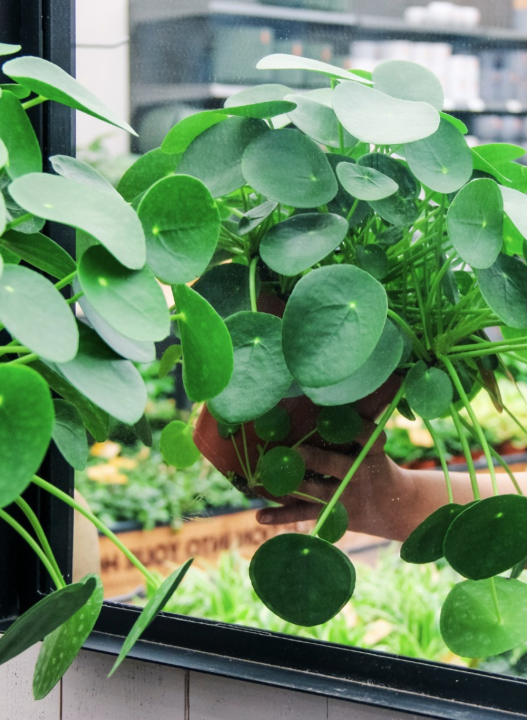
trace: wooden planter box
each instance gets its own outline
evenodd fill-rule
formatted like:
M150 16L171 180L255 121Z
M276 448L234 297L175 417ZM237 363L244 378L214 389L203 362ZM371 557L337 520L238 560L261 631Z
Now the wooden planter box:
M166 526L161 526L151 530L134 529L116 533L121 541L132 551L148 569L167 574L175 567L191 557L196 557L195 563L203 566L215 562L223 551L236 550L249 559L262 543L275 535L286 532L309 532L315 522L310 521L273 526L265 526L257 523L253 509L185 521L179 531ZM143 576L105 536L100 536L101 574L106 598L125 598L144 586ZM388 544L383 538L348 532L337 545L350 554L360 554L364 561L373 562L378 548Z

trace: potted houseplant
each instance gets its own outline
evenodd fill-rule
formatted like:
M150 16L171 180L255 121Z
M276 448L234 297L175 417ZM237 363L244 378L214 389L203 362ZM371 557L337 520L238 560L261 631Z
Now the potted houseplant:
M409 562L430 562L444 557L464 578L447 597L442 614L442 635L453 652L469 657L501 652L527 638L527 587L517 578L527 553L527 503L511 471L513 493L499 495L493 459L508 467L489 445L469 401L480 390L488 392L499 409L505 411L494 375L501 356L523 350L527 343L527 269L523 259L527 180L522 166L514 161L526 151L515 146L485 145L469 148L462 122L442 111L443 95L439 81L427 70L410 62L384 62L373 73L351 72L307 59L273 54L258 65L273 70L296 68L326 74L329 87L300 95L281 85L267 84L238 93L220 110L203 112L182 121L169 132L161 146L140 161L145 169L161 163L162 153L180 153L174 184L189 175L203 182L214 197L220 221L219 239L204 250L209 208L188 211L186 223L193 223L193 252L204 249L191 274L201 276L193 288L223 316L234 346L234 370L227 386L207 403L196 426L195 443L222 471L252 489L276 497L296 495L306 470L297 445L330 443L349 452L361 431L360 403L372 393L382 393L385 409L329 503L323 503L312 536L285 534L266 542L252 559L251 580L262 602L284 619L307 626L330 619L352 596L356 574L347 557L332 545L348 527L347 511L338 501L396 408L411 418L419 414L434 439L433 418L451 415L466 455L475 500L464 507L454 503L441 443L437 443L450 501L427 518L404 543L401 556ZM181 335L184 378L189 397L198 403L211 393L210 383L225 369L219 337L203 315L202 328L211 338L199 365L188 289L180 285L175 290L176 320ZM465 432L476 438L488 462L495 497L481 499ZM188 281L161 247L156 227L148 235L162 281ZM143 220L154 215L150 208L165 179L152 186L139 202L138 213ZM173 454L191 445L180 426L165 435ZM484 330L499 324L504 340L490 342ZM165 227L165 247L173 228ZM500 575L513 568L510 580Z

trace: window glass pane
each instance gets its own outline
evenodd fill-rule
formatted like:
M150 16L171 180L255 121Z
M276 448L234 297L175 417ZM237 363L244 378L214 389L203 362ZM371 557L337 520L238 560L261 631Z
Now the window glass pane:
M524 500L515 491L525 489L527 305L525 275L524 149L527 133L527 2L451 2L336 0L224 0L100 2L78 0L77 78L136 128L137 138L79 113L77 156L95 167L137 209L147 233L148 261L175 315L170 337L132 356L148 389L147 425L131 428L111 420L109 440L91 441L88 467L76 475L77 490L158 580L193 556L194 564L166 609L174 612L418 658L524 676L527 635L522 569L527 555ZM102 535L98 540L106 598L144 604L148 594L142 574ZM235 372L227 389L206 406L187 397L215 397L210 387L227 373L229 344L222 321L202 301L203 296L227 323L235 346ZM176 172L180 187L155 200L150 188ZM341 500L323 528L316 518L337 491ZM76 549L93 567L94 534ZM187 371L184 379L178 349L182 339ZM330 543L310 536L316 527ZM497 464L496 478L489 472L489 458ZM231 116L209 112L231 107ZM496 492L507 497L486 502Z

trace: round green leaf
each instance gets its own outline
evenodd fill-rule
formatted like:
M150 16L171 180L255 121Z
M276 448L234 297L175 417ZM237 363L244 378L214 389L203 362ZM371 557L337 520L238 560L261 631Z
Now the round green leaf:
M453 387L449 376L443 371L435 367L427 367L423 361L419 361L410 369L405 382L407 400L415 413L426 419L433 419L442 415L448 408L453 398Z
M9 231L1 238L1 245L35 267L57 278L61 279L74 272L77 268L75 261L60 245L41 233L22 233L14 231Z
M116 188L117 192L128 202L130 203L143 193L156 182L165 177L169 177L174 174L179 160L180 155L168 155L160 148L156 148L146 153L137 159L128 169L123 175Z
M162 356L160 361L158 375L161 378L166 377L176 364L182 357L182 346L174 344L167 347Z
M298 534L282 534L267 541L259 548L251 560L250 569L250 576L253 587L262 602L273 612L286 621L303 626L312 626L321 624L329 620L337 614L351 598L355 585L355 570L348 557L334 546L319 538Z
M348 529L349 519L348 511L342 503L337 502L317 534L320 538L330 543L335 543L342 538ZM319 513L319 519L325 509L325 505Z
M447 226L450 239L455 249L463 260L473 267L479 269L489 268L496 260L500 252L503 240L503 200L497 183L490 179L481 178L471 181L458 192L449 208L447 215Z
M527 327L527 268L524 263L516 259L500 253L494 264L487 269L479 270L478 275L478 284L484 299L497 316L507 325L514 328L522 328Z
M88 444L86 432L81 414L77 408L71 403L61 399L55 399L53 402L55 414L55 422L53 430L53 439L61 453L69 464L75 469L81 471L86 467L88 456Z
M7 662L18 655L56 630L86 604L97 587L94 576L86 582L80 582L66 586L45 596L19 617L13 624L9 626L0 639L0 664Z
M161 452L166 463L174 466L178 468L186 468L192 466L201 456L200 452L193 441L193 427L181 421L173 421L165 426L161 434L160 445Z
M8 505L25 490L43 460L52 436L54 414L50 391L47 385L38 373L28 367L10 365L0 365L0 444L2 448L2 462L0 466L0 508Z
M313 59L301 56L277 53L267 56L261 59L256 65L257 69L276 70L284 69L303 70L321 73L332 77L360 82L370 82L362 76L335 66Z
M523 193L511 188L504 187L500 185L499 188L502 194L504 211L507 215L515 227L519 230L523 237L527 237L527 196Z
M356 164L343 162L337 165L337 175L344 188L353 196L361 200L372 201L383 199L392 195L398 190L398 186L396 182L389 177L372 168Z
M85 397L117 419L131 425L137 422L143 415L147 399L145 385L139 373L131 362L118 356L91 330L87 326L80 324L79 329L80 340L78 353L75 358L68 363L50 364L52 370L59 373Z
M301 386L322 387L337 383L349 376L363 364L373 351L379 340L386 321L387 301L384 289L372 276L356 267L347 265L322 267L311 272L300 280L295 287L286 306L283 322L283 343L286 362L291 373Z
M408 225L416 221L419 215L419 210L416 203L420 190L420 185L404 164L400 161L380 153L369 153L359 159L358 164L375 169L394 180L398 186L398 191L392 195L384 199L370 202L371 207L385 220L393 225L400 226Z
M229 97L225 102L223 112L230 115L239 115L256 118L272 118L295 109L296 104L294 101L284 100L285 96L291 94L291 89L285 86L277 84L264 84L247 88Z
M348 222L350 228L357 227L366 217L372 213L372 209L368 203L364 201L359 201L355 208L350 218L349 216L350 212L355 202L355 198L348 193L337 178L338 190L336 195L327 206L329 212L337 214L345 218ZM334 153L335 154L327 154L326 156L335 174L337 166L342 163L354 164L355 160L353 158Z
M386 320L385 326L378 342L372 353L362 365L353 373L342 381L333 385L319 388L303 387L305 394L318 405L326 406L341 405L353 402L367 396L379 388L390 376L398 366L401 360L404 346L403 336L390 320Z
M192 176L202 181L214 197L224 196L236 190L245 184L244 174L242 174L242 158L245 148L254 142L259 136L267 134L268 128L262 120L239 117L232 117L209 128L199 135L188 147L181 158L178 168L178 173Z
M315 141L330 147L337 148L341 147L341 140L339 136L339 123L331 105L332 93L331 88L323 88L303 95L291 94L286 99L295 103L296 108L288 113L291 120L296 127ZM355 145L357 140L344 130L342 140L343 146L347 148Z
M58 66L39 57L25 56L11 60L4 64L2 69L4 74L39 95L84 112L136 135L133 129L95 96L77 81Z
M9 175L13 179L29 173L42 171L42 157L38 140L31 123L19 100L11 93L3 90L0 96L0 135L8 154L6 169Z
M195 402L204 401L216 396L227 386L233 371L233 355L232 342L229 332L222 319L209 303L196 292L185 285L173 286L174 297L179 315L178 324L183 354L183 378L185 389L189 398Z
M79 281L88 301L94 308L114 329L133 340L142 341L161 341L168 336L170 329L170 320L166 300L161 288L148 268L144 267L140 270L129 270L122 265L104 248L100 246L90 247L83 255L79 265Z
M416 63L402 60L391 60L378 64L372 74L373 81L375 89L390 96L404 100L417 101L423 101L430 104L438 110L442 110L444 98L442 86L437 77L428 69Z
M381 145L394 145L416 141L427 137L437 130L440 118L436 109L426 102L404 100L393 97L356 82L341 83L335 88L333 98L333 107L339 121L350 134L363 142Z
M302 483L305 473L305 464L301 455L295 450L291 448L283 446L279 446L270 450L263 456L260 467L260 479L265 489L272 495L276 497L285 496L297 490Z
M79 303L90 325L107 345L116 353L122 357L134 362L145 363L152 363L156 358L156 352L154 342L150 341L139 341L130 339L113 328L95 309L88 300L85 295L79 298ZM74 284L74 290L78 292L80 285L76 277Z
M527 556L527 498L515 495L503 495L485 499L469 507L452 522L445 537L444 546L445 557L455 570L466 577L475 580L479 580L491 577L507 570Z
M123 646L117 659L109 674L110 677L114 673L131 650L141 635L155 617L163 608L167 602L174 594L184 577L194 558L190 558L179 568L170 575L155 592L142 611L125 640Z
M74 227L91 235L103 245L125 266L132 269L142 268L145 262L146 254L144 234L140 222L132 208L117 194L92 186L84 185L62 177L44 174L30 173L15 180L9 187L10 194L21 207L39 217Z
M192 285L193 289L208 301L220 316L224 319L240 311L247 311L251 309L249 286L249 267L237 264L229 263L214 267L199 278L197 282ZM256 281L256 291L257 297L259 292L259 280L257 276Z
M78 346L78 334L74 315L59 291L45 277L25 267L10 264L5 266L0 279L0 320L7 328L13 337L41 357L56 362L65 362L75 357Z
M92 166L75 158L64 155L56 155L49 158L54 171L61 176L82 184L87 184L115 194L116 191L112 184Z
M477 582L469 580L457 584L450 592L443 606L440 621L440 628L444 641L452 652L463 657L486 657L500 654L514 648L527 640L527 586L519 581L497 577L493 579ZM492 584L494 584L499 612L499 618L496 609Z
M466 507L454 503L450 503L439 508L418 525L402 545L400 553L403 560L409 563L425 563L437 561L444 556L443 544L446 533L452 522Z
M258 192L275 201L298 208L311 208L326 204L335 197L338 189L337 181L325 155L314 141L295 130L283 129L265 133L251 143L243 155L242 170L246 181Z
M363 421L355 408L350 404L327 407L323 407L319 412L317 419L317 431L322 438L330 443L343 444L351 442L357 438L361 431L363 426Z
M339 246L348 233L348 224L346 220L338 215L327 213L301 213L275 225L267 232L260 244L260 254L264 262L274 271L285 276L294 276L318 263Z
M291 384L292 379L283 358L281 333L282 321L278 317L264 313L240 312L227 319L226 324L230 333L234 350L234 370L229 383L225 389L211 401L210 406L213 412L229 423L247 422L264 414L280 401Z
M44 638L35 667L33 678L33 694L36 701L45 697L61 679L74 660L90 634L100 613L103 602L104 589L100 578L95 575L88 575L80 582L90 588L94 579L96 583L96 587L87 601L78 611L59 627Z
M9 91L19 99L25 99L31 94L30 90L16 83L0 83L0 92Z
M468 134L468 128L466 124L458 118L455 117L447 113L440 111L440 117L445 120L451 123L455 127L464 135Z
M193 280L206 269L215 251L219 236L221 224L218 210L214 200L204 184L195 178L184 175L173 175L157 182L145 194L137 210L146 237L148 265L156 277L169 284L187 283Z
M277 405L266 413L254 421L254 429L258 437L263 440L269 442L278 442L284 440L291 430L291 419L289 414L284 407Z
M235 105L227 107L221 111L228 115L263 119L276 117L284 114L289 113L295 109L296 102L289 100L280 100L261 102L244 105Z
M384 279L390 270L389 260L386 252L383 248L377 245L372 244L367 246L357 246L356 253L357 264L360 268L368 273L378 280Z
M162 142L160 150L165 154L179 154L183 153L193 141L207 129L219 123L224 121L227 117L224 113L216 111L202 111L191 115L179 121L167 134Z

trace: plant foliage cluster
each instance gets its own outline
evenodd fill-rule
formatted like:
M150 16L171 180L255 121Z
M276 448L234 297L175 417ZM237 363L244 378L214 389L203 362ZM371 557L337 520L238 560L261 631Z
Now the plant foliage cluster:
M450 414L466 452L475 501L463 507L450 502L427 519L404 544L401 555L412 564L445 559L464 579L445 597L440 630L451 651L462 656L485 656L505 651L527 639L527 587L517 577L527 556L527 500L510 472L517 493L499 495L492 463L493 455L470 402L482 387L505 412L494 375L503 355L520 356L527 348L527 269L523 256L527 222L527 176L516 160L526 151L513 145L467 146L464 124L443 112L440 82L426 69L408 62L385 62L371 74L347 71L307 59L278 55L260 61L260 68L302 67L328 76L328 87L299 95L283 85L260 85L230 98L222 109L202 112L180 121L167 135L161 147L138 159L115 188L91 167L62 155L50 159L53 172L44 172L40 148L26 111L41 102L56 101L133 132L94 96L56 66L36 57L16 57L2 66L13 83L0 88L0 248L0 323L10 339L1 347L0 382L0 517L28 540L58 588L12 625L0 642L0 663L45 637L34 677L34 696L43 697L66 670L96 620L103 599L98 577L66 587L39 522L21 495L31 482L85 513L106 535L112 532L66 494L36 474L52 438L73 467L84 467L87 452L86 429L97 440L104 440L114 419L131 427L144 444L150 444L145 385L134 363L150 362L173 326L180 340L162 358L163 373L180 362L187 396L196 403L206 402L223 436L235 446L246 481L277 497L297 492L304 477L303 459L288 438L293 428L283 398L304 395L318 408L312 433L333 444L352 443L363 424L354 403L380 387L396 372L401 385L331 500L323 506L312 535L284 534L265 542L250 562L253 589L272 612L289 622L310 627L327 621L350 601L357 576L350 559L334 545L348 526L347 512L338 500L397 407L409 417L420 416L433 437L432 419ZM125 643L115 668L180 583L191 561L159 585L146 568L112 537L156 589ZM183 468L199 458L191 424L176 419L163 430L160 447L166 462ZM476 436L489 463L495 496L482 501L464 431ZM75 228L79 239L76 261L41 231L47 220ZM251 423L262 443L256 464L245 454L246 425ZM31 534L5 508L15 502L28 516ZM270 296L282 302L283 317L259 309ZM491 325L501 325L504 340L491 342L484 331ZM175 303L169 309L158 281L171 286ZM452 494L441 445L437 444L451 501ZM79 321L71 308L78 302L88 323ZM15 54L19 47L1 45L1 54Z

